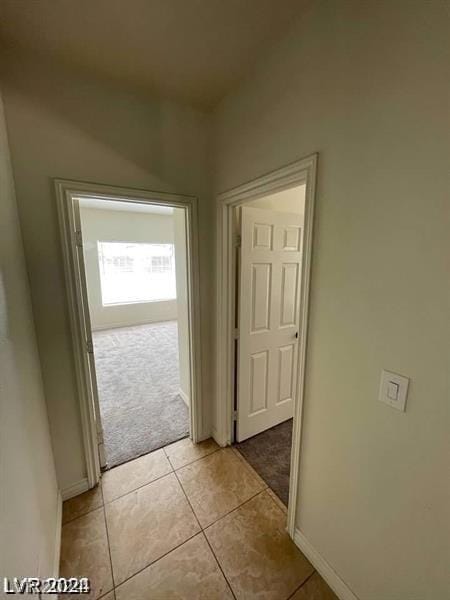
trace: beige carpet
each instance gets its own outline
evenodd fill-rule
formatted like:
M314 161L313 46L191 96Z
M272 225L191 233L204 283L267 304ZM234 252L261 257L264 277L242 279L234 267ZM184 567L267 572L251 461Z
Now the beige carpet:
M189 415L188 408L179 395L179 373L177 321L156 323L94 332L94 348L101 414L104 433L105 449L108 467L112 467L169 444L189 435Z

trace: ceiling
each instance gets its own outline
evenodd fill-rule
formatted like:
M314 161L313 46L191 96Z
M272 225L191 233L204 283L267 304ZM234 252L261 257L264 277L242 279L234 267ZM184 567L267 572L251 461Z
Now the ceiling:
M273 46L308 0L0 0L0 37L3 48L24 51L54 59L120 81L124 84L174 98L205 110L213 107L239 83L252 68L256 61Z

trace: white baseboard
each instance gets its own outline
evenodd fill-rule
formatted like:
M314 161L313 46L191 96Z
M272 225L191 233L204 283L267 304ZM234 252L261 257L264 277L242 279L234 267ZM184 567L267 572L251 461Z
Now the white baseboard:
M340 600L358 600L357 596L355 595L329 564L317 551L310 543L301 531L296 528L294 538L294 542L311 563L318 572L336 594Z
M64 501L69 499L89 490L89 485L88 480L89 479L85 478L72 485L65 488L61 491L62 500Z
M50 564L46 564L44 568L39 563L39 575L40 579L46 579L50 577L57 579L59 578L59 571L61 544L62 522L62 498L61 493L58 489L56 500L56 508L55 531L53 554ZM42 594L38 596L44 600L58 600L58 595ZM42 553L43 557L47 548Z
M177 315L173 316L169 316L162 318L135 320L128 320L109 323L105 323L101 325L91 327L93 332L99 332L112 329L116 329L150 324L156 323L160 323L170 321L178 321Z
M178 393L188 408L190 405L190 400L186 393L180 388L179 387Z
M215 427L213 427L211 431L211 436L217 444L221 447L226 447L228 444L225 439L225 438L221 436Z

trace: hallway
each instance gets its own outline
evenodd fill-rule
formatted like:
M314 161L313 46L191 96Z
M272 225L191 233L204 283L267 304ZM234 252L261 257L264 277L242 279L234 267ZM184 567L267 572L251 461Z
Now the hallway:
M97 488L64 503L61 563L61 576L85 576L90 578L92 589L88 597L109 600L228 599L261 598L277 600L335 600L335 596L290 539L285 530L286 509L277 497L236 450L231 448L220 449L212 439L195 445L187 438L176 443L106 472Z

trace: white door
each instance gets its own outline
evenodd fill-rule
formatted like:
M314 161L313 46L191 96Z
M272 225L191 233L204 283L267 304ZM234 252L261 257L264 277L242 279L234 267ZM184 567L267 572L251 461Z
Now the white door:
M298 214L285 213L247 207L242 207L241 212L241 255L239 305L239 327L237 427L237 441L242 441L292 417L296 382L300 291L301 279L302 220Z
M94 416L100 466L102 467L106 466L106 460L104 448L103 430L101 420L94 355L94 350L90 316L87 291L87 282L85 268L79 200L74 198L73 205L73 214L69 214L69 219L72 230L72 238L76 247L76 252L74 255L76 278L77 296L79 300L78 313L84 335L86 356L85 356L84 367L88 374L89 388L87 391L92 403Z

